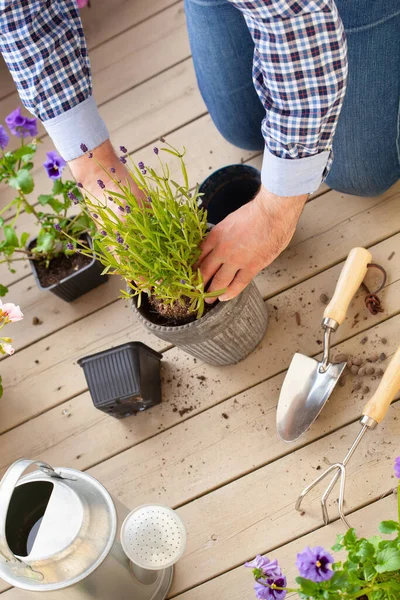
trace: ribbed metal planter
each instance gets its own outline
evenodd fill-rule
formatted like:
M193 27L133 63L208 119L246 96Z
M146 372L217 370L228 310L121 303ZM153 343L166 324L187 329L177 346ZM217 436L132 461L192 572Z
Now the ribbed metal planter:
M163 326L152 323L147 317L143 308L137 309L136 298L132 298L132 308L138 319L148 331L165 341L175 345L195 357L210 365L228 365L238 363L249 355L261 341L267 329L268 315L266 306L254 282L251 282L247 288L238 296L229 302L220 302L199 320L180 326Z

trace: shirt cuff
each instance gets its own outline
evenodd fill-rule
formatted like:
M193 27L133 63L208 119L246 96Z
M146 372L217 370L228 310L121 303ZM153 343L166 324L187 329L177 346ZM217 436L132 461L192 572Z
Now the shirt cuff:
M106 126L99 114L97 106L93 96L91 96L73 108L52 119L42 122L52 140L57 150L64 160L69 161L74 159L84 154L80 146L84 143L90 151L104 142L110 137Z
M325 171L330 155L330 151L325 151L308 157L297 159L288 159L280 158L272 154L266 147L264 153L261 175L262 183L266 189L278 196L297 196L312 193L316 191L320 185L325 175Z

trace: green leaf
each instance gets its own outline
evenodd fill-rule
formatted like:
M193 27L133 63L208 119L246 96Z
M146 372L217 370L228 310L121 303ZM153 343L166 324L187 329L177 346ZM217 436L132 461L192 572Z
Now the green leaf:
M56 179L54 182L52 193L55 195L56 195L60 194L63 190L63 184L61 179Z
M301 587L301 591L306 594L313 597L318 588L318 584L317 584L312 581L302 577L298 577L297 576L296 581Z
M46 195L42 194L38 196L38 201L40 205L45 206L53 197L53 195Z
M3 388L1 375L0 377L0 399L3 395L3 390L4 392Z
M35 153L35 149L34 149L29 145L25 146L23 146L12 152L14 158L18 160L24 158L24 159L29 161L33 157Z
M375 566L376 571L379 573L383 573L391 571L395 571L400 569L400 550L393 548L386 548L380 551L377 555L377 563Z
M0 218L0 226L1 228L4 224L4 220L1 216Z
M52 248L54 244L55 239L55 235L52 233L44 231L46 230L41 230L37 239L36 245L33 251L37 253L45 253L49 252Z
M3 229L5 238L5 243L6 241L5 247L18 247L19 243L18 241L18 237L14 229L11 225L5 225Z
M375 549L373 545L365 539L363 539L359 544L357 551L357 555L359 556L362 561L364 561L375 556Z
M28 194L32 192L34 188L34 182L32 176L27 169L20 169L17 173L16 178L10 178L9 182L11 186L17 189L22 191L24 194Z
M20 238L20 247L25 247L30 236L30 234L26 232L23 232Z
M8 292L8 288L5 286L1 284L0 285L0 297L4 297ZM0 380L1 382L1 378L0 376Z
M43 206L48 205L58 214L61 212L65 209L65 204L59 200L55 198L52 194L48 195L40 195L38 198L39 203Z
M387 520L389 521L384 521L380 523L379 528L380 532L384 534L390 534L398 532L400 528L400 526L398 522L391 520Z

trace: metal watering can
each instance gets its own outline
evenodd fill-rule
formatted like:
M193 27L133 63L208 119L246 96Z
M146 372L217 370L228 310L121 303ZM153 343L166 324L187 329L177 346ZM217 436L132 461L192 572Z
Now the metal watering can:
M131 511L113 499L104 487L88 474L69 468L55 469L43 462L22 459L14 463L7 471L0 483L0 577L18 589L18 599L38 598L42 591L44 600L164 600L172 583L173 564L183 555L186 542L185 528L179 516L166 506L146 505ZM35 464L38 469L22 477L27 468Z

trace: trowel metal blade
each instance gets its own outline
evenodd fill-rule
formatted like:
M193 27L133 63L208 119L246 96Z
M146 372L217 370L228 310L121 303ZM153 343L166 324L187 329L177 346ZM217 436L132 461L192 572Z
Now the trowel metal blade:
M347 363L330 364L326 372L319 373L320 362L296 352L292 360L281 389L277 412L277 427L278 433L282 440L289 442L293 442L306 432L322 410Z

